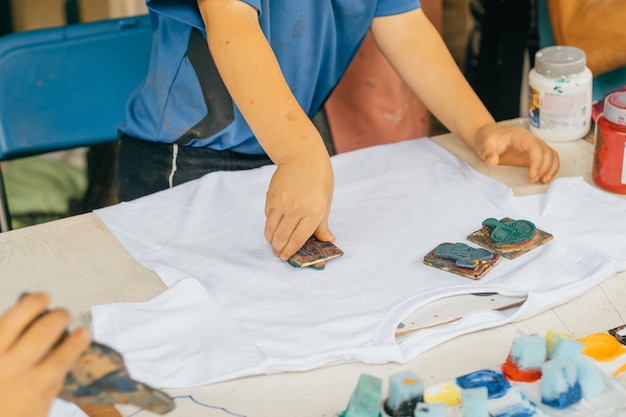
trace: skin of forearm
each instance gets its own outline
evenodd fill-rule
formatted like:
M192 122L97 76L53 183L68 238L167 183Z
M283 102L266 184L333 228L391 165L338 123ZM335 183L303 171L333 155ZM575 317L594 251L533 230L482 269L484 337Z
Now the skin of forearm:
M298 156L316 153L323 157L328 155L319 133L295 98L283 76L279 64L258 23L258 13L254 8L238 0L199 0L198 4L207 29L207 41L217 68L226 87L263 148L274 163L279 164Z
M557 44L575 46L586 52L587 65L595 76L612 70L626 66L626 25L624 25L624 19L626 15L626 1L622 0L548 0L548 4L552 31Z
M455 62L437 31L421 10L421 8L407 13L376 18L372 25L372 32L377 45L407 85L446 127L473 149L476 135L481 127L495 122L493 118L469 85Z

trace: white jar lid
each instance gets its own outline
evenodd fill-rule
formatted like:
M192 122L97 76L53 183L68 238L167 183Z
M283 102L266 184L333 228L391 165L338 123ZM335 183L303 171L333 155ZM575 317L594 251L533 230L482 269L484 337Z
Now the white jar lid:
M586 67L586 55L581 49L571 46L551 46L540 49L535 55L535 68L536 72L548 78L556 79L573 75L578 74L584 71Z
M605 99L603 114L606 119L613 123L621 125L626 125L626 91L622 91L609 94Z

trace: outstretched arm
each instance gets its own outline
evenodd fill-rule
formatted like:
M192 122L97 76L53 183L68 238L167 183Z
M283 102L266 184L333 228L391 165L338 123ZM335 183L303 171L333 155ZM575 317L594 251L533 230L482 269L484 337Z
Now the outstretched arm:
M66 375L74 363L89 345L90 339L87 329L81 328L68 335L59 342L70 321L70 317L67 311L55 308L38 319L41 314L47 311L49 299L45 294L32 294L22 297L18 303L0 316L0 381L0 407L3 416L16 417L47 417L52 401L61 390Z
M335 240L327 225L333 190L333 175L329 156L319 132L298 103L284 78L276 58L259 25L257 10L240 0L198 0L199 7L207 29L208 44L219 72L226 87L263 148L277 166L267 193L265 237L271 243L274 254L285 260L298 250L313 233L321 240Z
M439 120L454 134L466 143L489 167L501 164L529 167L530 182L550 182L560 167L557 153L543 142L524 129L508 126L498 125L467 82L453 59L439 34L420 9L406 13L376 18L372 25L372 31L378 46L405 82Z
M575 46L585 51L588 65L594 75L598 75L622 67L626 66L626 26L623 21L626 16L626 2L622 0L548 0L549 13L552 31L557 44Z

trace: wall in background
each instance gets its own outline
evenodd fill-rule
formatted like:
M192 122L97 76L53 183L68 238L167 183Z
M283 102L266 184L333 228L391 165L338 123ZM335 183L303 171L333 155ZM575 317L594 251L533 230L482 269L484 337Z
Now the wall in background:
M81 20L86 21L90 21L102 19L110 17L118 17L138 15L147 13L147 9L145 5L145 0L79 0Z
M63 25L67 23L66 14L66 0L11 0L13 23L13 31L21 31ZM147 13L144 0L79 0L80 19L84 21L90 21L108 18L142 14Z
M30 30L40 28L63 25L66 21L65 16L65 0L12 0L13 31L19 31Z

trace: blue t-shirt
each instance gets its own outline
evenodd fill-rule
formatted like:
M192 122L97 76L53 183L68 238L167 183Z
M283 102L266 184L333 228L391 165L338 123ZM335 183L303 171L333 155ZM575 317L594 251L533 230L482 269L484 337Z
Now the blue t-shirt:
M147 0L154 28L153 51L146 81L135 91L128 103L126 120L120 128L120 133L146 140L223 150L228 149L241 153L260 154L264 152L227 92L216 69L206 44L204 26L195 0ZM418 0L243 0L258 10L260 25L277 58L287 82L299 103L310 117L316 114L345 71L365 36L374 17L401 13L420 7Z

